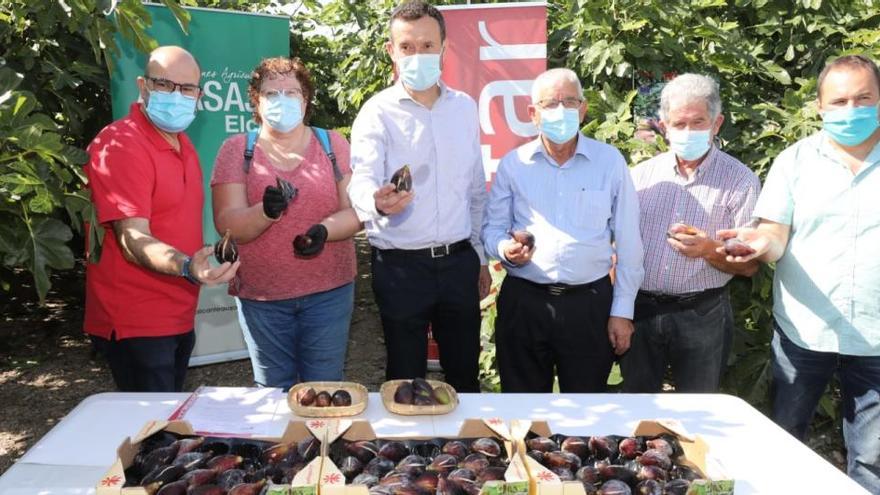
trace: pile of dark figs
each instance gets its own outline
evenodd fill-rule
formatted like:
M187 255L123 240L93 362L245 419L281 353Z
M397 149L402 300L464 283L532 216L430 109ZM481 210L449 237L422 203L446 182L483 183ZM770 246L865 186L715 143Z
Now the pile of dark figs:
M553 472L563 481L582 481L587 495L686 495L692 480L702 478L697 472L679 463L683 454L680 443L673 435L625 437L615 435L586 437L554 435L550 438L536 436L526 440L527 454Z
M340 440L331 445L330 457L346 478L346 483L368 486L371 495L477 495L486 481L504 480L504 474L508 466L508 455L504 447L498 440L491 438L474 438L470 439L397 440L352 441Z
M352 402L352 398L350 393L343 389L338 389L332 394L327 391L318 392L313 388L309 388L300 390L297 397L299 404L303 406L328 407L337 407L350 406Z
M428 381L423 378L417 377L410 381L404 381L399 384L394 393L393 399L395 403L420 406L443 405L447 405L452 401L452 397L448 390L443 386L433 387Z
M320 442L312 438L288 444L274 444L270 442L245 439L191 436L183 436L165 431L160 431L143 440L131 466L125 469L126 486L142 486L150 495L258 495L265 492L270 484L290 484L296 474L320 453Z

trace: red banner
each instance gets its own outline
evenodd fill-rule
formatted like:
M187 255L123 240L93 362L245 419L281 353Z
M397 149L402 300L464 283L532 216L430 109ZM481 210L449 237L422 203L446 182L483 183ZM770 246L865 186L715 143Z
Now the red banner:
M491 180L499 160L504 154L536 136L537 132L527 115L532 83L535 77L546 70L546 4L542 2L449 6L439 7L446 21L447 33L447 48L443 63L443 81L451 87L466 92L478 102L484 165L487 181Z

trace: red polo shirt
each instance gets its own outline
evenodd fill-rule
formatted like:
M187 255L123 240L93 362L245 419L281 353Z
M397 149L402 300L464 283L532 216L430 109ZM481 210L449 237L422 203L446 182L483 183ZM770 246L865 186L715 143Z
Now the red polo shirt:
M154 273L124 259L112 229L112 221L139 216L148 219L153 237L189 255L202 246L202 213L203 197L202 174L197 154L191 142L183 132L179 134L180 152L176 151L160 134L143 113L139 103L131 105L129 115L105 127L89 145L90 162L85 167L98 220L106 229L99 263L87 263L84 332L108 339L115 330L116 339L166 336L184 333L193 328L199 289L180 277Z

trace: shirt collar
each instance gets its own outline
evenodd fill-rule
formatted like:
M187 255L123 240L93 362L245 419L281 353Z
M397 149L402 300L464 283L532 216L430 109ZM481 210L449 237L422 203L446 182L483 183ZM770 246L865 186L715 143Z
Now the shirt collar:
M405 90L402 80L399 78L392 87L393 95L397 101L409 100L415 102L411 95ZM440 94L437 100L438 102L446 97L448 93L448 89L445 83L440 79L437 84L440 88Z
M155 126L148 118L145 114L145 110L142 109L142 103L138 102L131 103L129 116L142 131L156 148L160 150L174 150L174 147L163 137ZM183 142L185 134L182 132L178 134L179 141Z
M541 139L540 135L532 141L526 144L527 156L534 158L535 155L540 153L550 163L555 163L547 152ZM577 142L574 155L580 155L588 160L590 159L589 144L589 140L579 131L577 134ZM565 164L558 164L561 166Z
M840 151L835 148L831 143L831 137L822 129L819 133L819 139L818 150L820 154L841 166L846 167L844 163L840 158ZM863 170L880 162L880 142L879 140L863 161L864 165Z
M695 177L700 177L712 168L717 160L717 156L720 151L716 145L712 144L705 158L696 169ZM678 161L675 154L671 149L665 153L667 153L669 162L668 165L676 175L681 176L678 164Z

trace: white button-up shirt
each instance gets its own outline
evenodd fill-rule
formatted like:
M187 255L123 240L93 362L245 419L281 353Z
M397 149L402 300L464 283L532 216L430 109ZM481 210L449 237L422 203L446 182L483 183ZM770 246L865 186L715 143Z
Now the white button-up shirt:
M486 258L478 235L487 194L481 154L478 112L474 100L466 94L440 84L440 96L430 109L414 101L399 82L369 99L363 106L353 124L351 138L351 164L353 173L348 190L353 206L360 220L364 222L371 245L381 249L420 249L469 239L484 264ZM382 217L376 210L373 195L378 188L390 182L392 174L404 165L409 165L413 180L413 200L402 213Z
M510 152L502 158L491 188L482 234L487 253L505 262L502 251L511 230L527 230L535 236L535 250L530 262L518 267L505 263L509 274L538 283L585 284L607 276L612 266L612 254L617 253L617 265L611 316L632 318L635 296L644 276L642 244L639 229L639 208L638 199L624 158L615 147L579 135L575 154L560 166L547 154L540 137Z
M880 143L868 155L858 173L854 175L829 142L826 134L821 131L785 149L776 159L768 175L754 212L754 216L791 226L790 237L783 255L775 265L773 314L782 330L797 345L815 351L865 356L880 356L880 221Z

